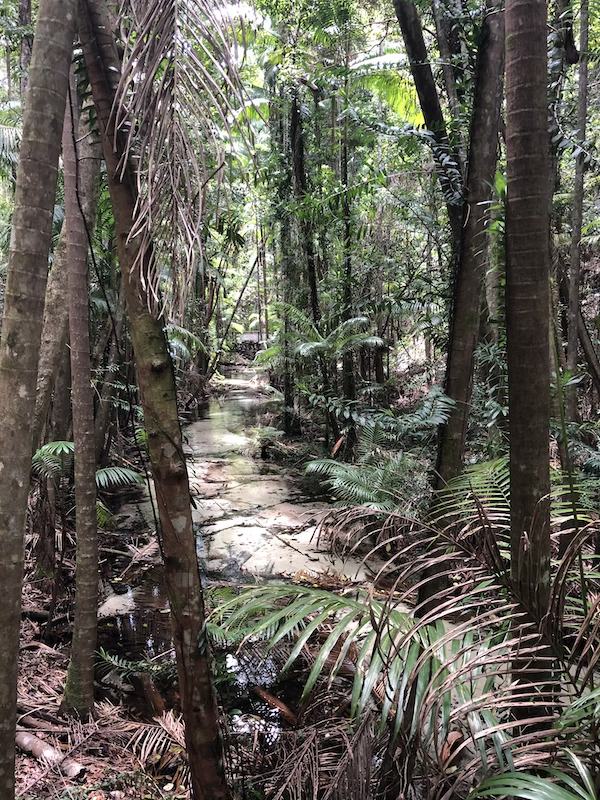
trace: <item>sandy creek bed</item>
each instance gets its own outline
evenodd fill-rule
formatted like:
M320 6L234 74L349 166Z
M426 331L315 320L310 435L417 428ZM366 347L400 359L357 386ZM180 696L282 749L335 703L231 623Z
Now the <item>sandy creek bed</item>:
M197 530L198 554L205 582L241 584L272 580L346 582L364 582L365 575L359 561L335 557L319 546L315 532L318 521L331 506L319 485L307 480L302 470L252 457L252 430L261 416L277 404L257 382L255 374L249 370L225 381L223 395L210 401L201 418L183 428L192 495L194 500L193 520ZM167 604L158 566L145 571L143 579L131 585L114 583L99 608L99 616L102 621L101 640L110 650L130 655L156 656L169 645ZM150 501L146 500L122 509L120 516L124 523L141 517L154 528Z

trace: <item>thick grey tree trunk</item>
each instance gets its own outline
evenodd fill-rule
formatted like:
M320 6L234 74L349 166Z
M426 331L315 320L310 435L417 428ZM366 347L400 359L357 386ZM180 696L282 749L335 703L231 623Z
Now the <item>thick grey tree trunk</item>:
M0 613L0 798L11 800L14 796L14 760L16 705L16 687L23 567L23 538L31 464L32 428L39 349L61 139L76 17L76 0L40 0L23 121L23 129L18 167L0 348L0 522L0 586L3 592Z
M120 65L104 0L81 0L80 35L101 134L117 234L117 246L145 425L160 522L160 533L171 622L193 795L195 800L226 800L229 795L224 773L216 698L212 682L210 646L206 629L206 616L191 513L191 499L177 406L175 379L162 322L150 314L141 276L148 265L137 266L137 240L130 237L134 220L136 197L134 177L128 168L123 176L119 166L122 156L112 114Z

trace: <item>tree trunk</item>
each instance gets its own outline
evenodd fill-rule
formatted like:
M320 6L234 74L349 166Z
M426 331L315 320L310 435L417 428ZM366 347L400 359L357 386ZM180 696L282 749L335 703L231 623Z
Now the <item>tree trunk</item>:
M468 419L471 400L475 350L479 334L481 300L488 255L486 226L497 160L498 146L497 142L503 91L504 55L504 18L498 3L490 0L481 32L475 83L475 92L471 126L464 223L461 227L461 240L446 372L445 392L456 404L447 423L441 430L437 465L436 488L440 488L462 471Z
M425 42L418 12L412 0L393 0L395 11L401 30L415 85L426 126L434 136L438 153L434 152L436 167L441 187L447 199L447 207L455 254L458 250L461 235L462 213L462 204L459 198L450 198L448 193L453 191L449 185L445 165L441 162L448 158L455 164L458 178L460 171L457 155L450 146L440 102Z
M290 134L295 193L299 202L306 198L308 191L308 184L305 165L305 140L298 94L296 90L292 97L290 123ZM321 316L318 289L317 260L315 250L313 225L301 210L300 228L306 261L311 313L314 325L319 331ZM329 370L325 359L321 355L319 362L324 394L328 395L330 389ZM326 410L325 414L327 426L331 429L334 440L338 438L339 432L336 419L333 413Z
M171 611L171 621L193 794L195 800L221 800L229 795L224 775L216 698L212 683L209 645L205 624L205 609L192 524L190 491L178 416L174 375L162 324L149 313L142 285L140 267L133 268L136 258L136 241L129 238L133 222L136 199L133 177L126 168L124 175L120 170L121 148L111 113L120 66L104 3L99 0L81 0L82 20L80 33L101 134L116 227L118 251L142 405L160 520L161 543L165 568L165 580Z
M74 31L76 6L75 0L40 0L24 114L10 246L0 354L0 549L0 583L3 595L0 607L0 634L3 645L0 652L0 795L5 800L14 798L14 764L17 666L23 563L23 539L31 463L32 427L43 306L51 238L59 155Z
M340 160L340 179L342 187L343 245L342 308L342 320L347 321L352 317L353 311L352 228L348 163L349 157L349 138L348 117L346 113L343 121ZM356 397L356 385L354 369L354 358L352 350L347 350L342 357L342 379L344 398L349 401L354 401ZM347 111L349 102L348 91L349 93L348 73L350 57L349 41L347 41L346 52L346 72L344 98L345 107ZM346 448L347 453L351 454L354 448L356 436L352 423L350 422L347 435Z
M538 621L546 614L549 598L550 556L549 493L549 413L550 403L549 328L549 146L547 130L547 85L546 0L507 0L506 10L507 171L508 175L506 221L507 266L506 299L508 358L511 504L511 571L515 589Z
M568 334L567 367L572 378L578 370L578 320L580 303L581 243L583 216L585 153L581 152L578 157L576 163L573 197L572 222L572 233L570 255L569 293L568 312ZM580 10L580 39L578 121L578 134L581 145L585 146L588 99L588 23L588 0L582 0ZM567 416L570 421L577 421L577 386L573 385L567 388Z
M68 279L65 242L66 222L63 223L47 284L38 372L34 420L33 449L37 449L41 444L53 390L62 355L66 346L68 323L68 304L65 299L65 285ZM83 114L78 130L79 171L79 195L84 211L88 229L91 233L95 226L100 160L99 144L90 133L88 114Z
M460 102L457 89L456 75L453 63L453 54L450 44L450 34L452 22L449 11L441 0L433 0L432 8L436 31L436 37L441 60L445 88L453 124L460 139L459 153L461 166L466 168L467 160L464 137L460 128L461 114Z
M115 379L115 371L118 364L120 344L123 330L123 291L121 290L114 318L114 330L111 336L109 353L106 365L104 380L100 388L95 419L95 433L96 463L101 464L106 452L106 441L110 422Z
M81 719L87 719L92 711L94 702L94 669L97 634L98 575L98 551L96 509L94 418L94 402L91 371L87 259L88 243L86 224L79 198L80 180L76 140L78 103L73 72L66 110L63 139L66 258L68 266L68 295L70 340L72 417L73 422L75 499L77 548L76 559L75 612L70 660L63 700L65 710L76 713Z
M30 33L22 33L21 38L19 60L21 101L24 101L26 91L28 83L28 76L31 59L32 49L32 37ZM19 25L22 30L31 27L32 19L31 0L19 0Z

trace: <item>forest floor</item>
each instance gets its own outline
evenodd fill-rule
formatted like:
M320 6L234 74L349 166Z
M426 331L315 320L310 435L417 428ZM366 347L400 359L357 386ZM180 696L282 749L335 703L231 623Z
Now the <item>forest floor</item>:
M57 798L61 800L112 800L185 797L180 724L168 710L178 705L175 691L141 676L123 674L118 660L156 660L170 651L168 608L162 584L158 546L151 532L154 528L151 499L147 495L118 509L115 529L101 537L103 583L99 619L99 647L111 655L99 672L99 702L95 721L84 725L63 719L59 709L68 661L69 608L49 633L43 617L51 599L40 585L32 582L25 585L19 692L19 730L33 734L82 766L74 780L67 777L64 767L52 767L43 760L19 751L17 769L20 798ZM233 586L273 579L337 589L369 580L359 560L342 560L319 546L318 522L332 508L319 484L305 479L294 447L285 452L286 464L277 461L286 447L258 435L258 425L269 425L277 413L277 402L251 371L224 381L198 420L189 423L184 431L200 556L207 586ZM228 670L238 662L228 661Z

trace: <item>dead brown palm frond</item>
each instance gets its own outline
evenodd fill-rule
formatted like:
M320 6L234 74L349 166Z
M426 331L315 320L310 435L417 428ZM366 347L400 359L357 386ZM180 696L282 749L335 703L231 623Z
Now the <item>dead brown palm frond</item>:
M353 727L347 718L337 717L321 720L296 731L286 731L281 734L262 765L263 771L255 779L255 785L262 785L268 797L272 800L301 800L318 797L322 800L370 800L372 796L371 789L371 776L373 760L373 726L371 716L366 714L357 727Z
M189 786L189 769L186 755L184 726L182 718L172 711L168 711L155 719L154 723L140 724L129 740L128 746L135 752L141 763L148 772L155 775L167 773L174 776L173 781L177 786Z
M231 119L245 100L238 75L238 17L235 4L205 0L124 0L121 17L129 21L125 33L125 53L115 109L116 129L124 139L123 170L133 163L136 167L138 199L131 237L138 241L138 267L152 253L152 268L141 276L154 309L161 311L168 300L177 313L182 311L187 286L193 285L192 276L201 253L201 229L206 186L211 177L219 173L224 164L226 143L231 133ZM170 292L163 292L168 279Z

